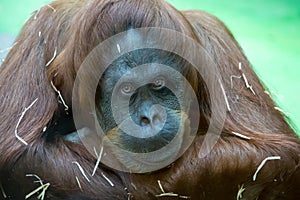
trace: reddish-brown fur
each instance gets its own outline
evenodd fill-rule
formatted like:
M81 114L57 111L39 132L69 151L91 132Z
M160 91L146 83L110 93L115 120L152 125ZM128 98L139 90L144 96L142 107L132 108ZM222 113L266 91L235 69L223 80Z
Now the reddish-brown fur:
M271 200L278 199L291 200L299 198L300 171L299 167L300 141L278 110L274 109L274 103L264 91L264 87L253 71L247 59L238 44L222 22L207 13L196 11L178 11L162 0L60 0L50 3L55 12L49 6L44 6L30 18L23 28L12 49L0 69L0 181L8 199L21 199L40 185L31 177L26 177L25 174L36 174L46 183L50 183L45 199L125 199L129 197L133 199L176 199L180 197L155 197L162 193L158 184L159 179L165 191L195 199L207 200L218 199L236 199L240 185L245 188L242 200ZM60 90L67 104L71 105L72 88L77 70L90 51L100 42L119 32L126 31L128 23L136 27L161 27L177 30L193 38L206 49L220 70L231 108L227 115L222 134L212 151L204 158L198 158L201 144L205 135L199 133L190 147L181 158L169 167L149 174L130 174L118 172L101 165L93 178L89 175L91 182L87 181L73 161L77 161L90 175L95 165L95 160L83 146L58 139L53 143L47 143L43 137L43 128L49 125L53 117L64 109L57 101L57 95L51 86L50 81ZM238 66L239 61L243 64L243 71L255 90L256 95L246 88L242 79L235 79L233 89L229 77L240 73ZM37 97L37 102L27 111L18 128L18 133L28 143L27 147L14 136L16 125L24 108L30 105ZM280 160L267 162L260 172L255 182L251 179L261 161L270 156L281 156ZM52 57L56 48L57 56L50 66L44 67ZM251 139L243 139L234 135L232 131L241 133ZM111 186L102 175L103 172L115 185ZM75 176L79 178L82 188L80 190ZM239 100L234 102L238 94ZM0 200L5 198L0 194Z

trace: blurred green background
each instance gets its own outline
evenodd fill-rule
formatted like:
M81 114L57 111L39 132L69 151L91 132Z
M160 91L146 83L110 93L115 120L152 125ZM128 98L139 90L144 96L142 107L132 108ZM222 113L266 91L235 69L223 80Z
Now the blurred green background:
M167 0L172 4L179 9L201 9L217 16L227 25L243 48L258 75L268 87L277 103L280 108L282 108L291 120L291 125L300 133L300 96L298 92L300 92L300 28L300 0L254 0L250 1L242 0ZM8 47L13 43L13 39L18 33L23 24L30 15L41 6L50 0L0 0L0 49ZM0 56L6 53L0 50L0 55Z

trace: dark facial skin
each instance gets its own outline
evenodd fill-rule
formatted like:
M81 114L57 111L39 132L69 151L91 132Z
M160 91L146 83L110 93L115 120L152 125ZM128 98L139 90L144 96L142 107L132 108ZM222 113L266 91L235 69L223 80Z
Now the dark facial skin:
M170 66L175 70L180 72L180 66L177 64L175 55L167 57L163 56L167 53L161 50L149 49L143 49L130 52L122 56L110 65L104 74L100 82L101 91L97 95L98 115L101 127L113 143L126 150L136 153L145 153L157 150L168 144L175 136L181 124L181 108L178 99L183 98L184 93L183 88L183 82L182 78L171 74L169 70L164 69L163 65ZM129 102L129 113L131 119L136 125L140 126L141 130L135 137L118 128L117 124L114 118L111 107L116 106L117 114L124 123L126 113L121 112L123 106L128 106L127 103L115 105L111 104L113 91L119 101L125 102ZM149 80L147 84L141 84L145 79Z

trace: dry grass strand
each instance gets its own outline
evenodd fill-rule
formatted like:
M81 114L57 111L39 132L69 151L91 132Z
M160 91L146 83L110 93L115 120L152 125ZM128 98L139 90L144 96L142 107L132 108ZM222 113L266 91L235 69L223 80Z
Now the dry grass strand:
M34 174L28 174L25 176L30 177L34 177L38 180L34 182L36 182L40 183L40 187L37 188L25 196L25 199L27 199L39 192L42 191L38 196L37 199L44 200L46 192L50 185L50 183L48 183L44 184L42 180L41 181L40 177Z
M222 92L223 93L227 108L230 113L231 110L230 105L227 97L226 92L222 83L221 84L221 80L219 78L219 82Z
M159 197L177 197L181 199L190 199L190 197L188 196L181 195L171 192L165 192L165 191L162 185L160 180L156 181L158 182L159 187L162 192L162 193L154 196Z
M15 137L20 141L27 146L28 144L26 141L21 138L18 134L18 128L23 118L28 110L37 102L38 98L37 98L27 107L24 108L26 109L22 112L20 117L15 128Z
M257 176L260 171L266 163L267 161L274 160L279 160L282 158L279 156L271 156L266 158L260 163L260 164L257 169L253 176L253 181L256 181Z
M232 135L233 133L234 135L243 139L250 140L251 138L240 133L232 131Z
M0 183L0 187L2 194L2 195L4 198L5 200L7 197L7 196L5 192L1 182Z
M245 190L244 185L238 186L239 190L238 189L236 200L239 200L243 198L243 196L242 195Z
M80 188L81 191L83 191L81 184L78 177L76 176L75 175L76 181L77 183L79 188Z
M65 107L65 111L68 111L69 109L68 105L66 104L64 99L62 95L61 94L61 93L55 86L52 81L50 82L52 87L57 94L58 94L59 98L64 106Z
M0 53L4 53L10 51L17 43L18 42L15 43L10 47L0 50Z
M96 171L99 166L102 156L103 152L103 146L102 146L99 153L99 156L97 156L97 161L94 168L92 175L93 177L95 175ZM94 148L95 152L96 152L96 151Z
M160 180L156 181L158 182L159 187L162 192L162 193L166 193L165 192L161 184Z
M245 83L247 89L251 89L250 90L255 96L256 94L252 86L253 85L250 85L246 76L242 71L242 64L243 63L239 62L239 70L241 71L242 77Z
M45 66L47 67L53 62L57 55L57 48L55 48L53 56L46 64ZM40 35L40 34L39 33L39 35Z
M71 163L76 164L84 178L89 182L91 182L89 178L87 176L84 170L80 164L77 162L75 161Z
M54 13L55 11L56 13L56 9L51 6L52 5L47 4L46 6L52 9Z
M102 177L113 187L114 187L114 183L102 172L101 173Z

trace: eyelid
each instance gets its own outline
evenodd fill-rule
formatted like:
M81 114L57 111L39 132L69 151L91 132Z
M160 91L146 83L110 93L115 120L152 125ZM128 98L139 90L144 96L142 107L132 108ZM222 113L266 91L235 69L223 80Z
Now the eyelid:
M126 95L131 94L135 91L134 86L133 84L129 82L124 82L126 83L122 83L119 87L119 89L121 93ZM128 92L124 91L124 88L128 86L130 89Z
M152 87L154 89L160 89L166 85L166 81L165 77L161 76L157 77L153 80ZM158 86L157 87L156 83L158 80L162 82L162 84Z

